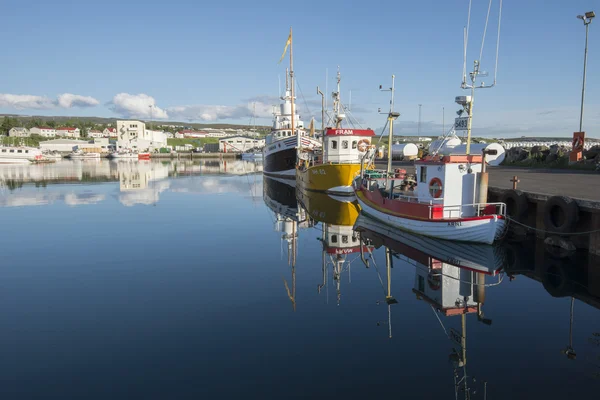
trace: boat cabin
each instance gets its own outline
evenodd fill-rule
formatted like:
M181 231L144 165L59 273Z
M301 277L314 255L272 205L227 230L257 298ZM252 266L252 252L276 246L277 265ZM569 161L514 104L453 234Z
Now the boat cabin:
M482 155L452 155L443 157L433 156L415 162L417 186L416 193L419 202L424 202L440 206L432 208L432 217L455 218L474 216L478 214L477 199L479 176L482 169Z
M324 149L324 163L358 163L367 150L371 145L371 138L376 135L372 129L345 129L327 128L325 131L323 147Z

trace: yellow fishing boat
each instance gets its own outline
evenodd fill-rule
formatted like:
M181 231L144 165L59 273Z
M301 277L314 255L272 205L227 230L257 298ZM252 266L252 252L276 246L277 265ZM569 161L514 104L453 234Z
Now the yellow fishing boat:
M299 151L296 172L296 179L299 189L318 191L339 195L354 195L352 184L354 179L359 175L362 161L368 149L372 146L371 140L375 133L370 129L342 128L342 122L346 117L340 99L340 75L338 70L338 91L333 93L333 108L334 114L332 119L335 124L335 128L324 128L321 136L323 144L321 148L303 148ZM326 119L323 112L322 120Z

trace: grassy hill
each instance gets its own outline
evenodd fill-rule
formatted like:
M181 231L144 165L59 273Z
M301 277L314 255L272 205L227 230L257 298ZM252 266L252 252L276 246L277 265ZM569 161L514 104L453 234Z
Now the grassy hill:
M116 120L130 120L126 118L109 118L89 116L84 117L72 116L43 116L29 115L7 114L0 114L0 125L5 116L18 119L24 125L33 120L40 121L45 124L51 121L58 125L63 125L75 121L97 125L116 125ZM206 123L198 123L175 121L152 121L152 126L169 125L188 127L195 129L211 128L218 129L247 129L250 127L245 124ZM256 126L256 129L261 131L271 129L267 126ZM150 121L143 121L148 124Z

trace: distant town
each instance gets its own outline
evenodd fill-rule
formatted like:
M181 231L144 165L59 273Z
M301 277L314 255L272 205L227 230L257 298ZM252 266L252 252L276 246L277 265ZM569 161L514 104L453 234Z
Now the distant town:
M65 120L58 123L53 120L44 120L37 118L20 119L15 117L5 116L0 127L3 136L1 141L16 144L20 142L26 145L37 147L44 151L69 153L75 147L87 152L107 153L124 149L129 149L167 153L172 152L206 152L239 153L262 148L264 144L264 137L268 127L251 127L229 126L196 128L192 126L173 124L149 123L133 120L117 120L106 123L95 123L90 121L72 120Z

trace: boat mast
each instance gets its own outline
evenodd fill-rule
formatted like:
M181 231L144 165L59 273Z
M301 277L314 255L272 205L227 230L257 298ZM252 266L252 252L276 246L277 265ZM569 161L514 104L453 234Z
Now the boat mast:
M325 116L325 98L324 93L320 90L318 86L317 87L317 94L321 95L322 100L321 104L322 106L321 115L322 119L321 128L321 140L322 144L324 142L325 128L325 120L324 122Z
M395 75L392 75L392 84L391 88L387 89L382 89L382 85L379 86L380 91L391 91L390 108L388 115L389 132L388 139L388 158L387 173L386 180L391 172L392 164L392 155L391 153L392 149L393 129L393 125L394 121L400 116L400 113L394 111L394 104L395 82ZM386 185L387 187L387 180Z
M333 106L335 118L336 129L340 129L342 120L346 117L344 114L340 112L341 103L340 98L340 88L341 76L340 71L338 66L337 79L337 91L333 93L333 102L334 102Z
M293 61L293 46L292 27L290 27L289 42L290 40L290 69L289 73L291 88L291 129L292 135L296 134L297 140L296 147L297 159L299 159L300 152L301 146L301 139L299 133L295 131L294 124L295 111L294 94L294 88L295 84L294 80Z

